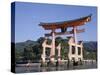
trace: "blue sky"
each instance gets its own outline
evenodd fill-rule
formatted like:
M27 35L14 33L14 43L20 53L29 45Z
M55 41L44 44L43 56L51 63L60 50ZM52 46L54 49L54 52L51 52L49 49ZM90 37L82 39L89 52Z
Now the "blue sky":
M96 7L84 6L80 6L66 5L44 4L34 3L20 2L16 2L16 5L15 10L16 8L15 15L15 42L20 42L28 40L34 40L34 41L38 39L39 37L43 37L45 33L51 32L49 31L45 30L41 27L39 25L40 22L54 22L65 21L79 18L83 16L88 16L86 15L92 14L92 18L91 22L89 22L85 25L79 28L85 28L85 32L83 33L78 34L77 37L78 35L78 40L91 41L96 41L97 39L97 9ZM65 38L66 36L70 36L71 35L67 35L65 36L61 36Z

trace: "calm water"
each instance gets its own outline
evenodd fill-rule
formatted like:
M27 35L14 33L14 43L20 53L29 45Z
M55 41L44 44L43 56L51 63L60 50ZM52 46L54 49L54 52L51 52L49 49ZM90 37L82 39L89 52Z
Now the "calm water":
M35 65L30 67L16 67L16 73L22 73L35 72L40 72L53 71L58 71L69 70L82 69L90 69L97 68L97 64L95 63L85 63L82 65L74 66L70 65L68 68L67 64L64 64L58 67L40 67L39 65Z

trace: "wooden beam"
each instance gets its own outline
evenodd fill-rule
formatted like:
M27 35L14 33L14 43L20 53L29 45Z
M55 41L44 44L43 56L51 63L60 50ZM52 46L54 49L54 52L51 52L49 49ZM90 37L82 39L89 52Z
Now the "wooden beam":
M72 31L60 32L55 32L55 35L64 35L73 34L73 29ZM80 29L82 30L77 30L76 33L81 33L85 31L85 29ZM47 33L47 34L44 35L48 37L53 35L50 34L52 33Z
M77 26L81 26L86 24L87 22L91 21L91 15L90 15L76 19L67 21L60 22L48 23L44 23L42 22L38 25L41 26L46 30L58 29L72 27Z

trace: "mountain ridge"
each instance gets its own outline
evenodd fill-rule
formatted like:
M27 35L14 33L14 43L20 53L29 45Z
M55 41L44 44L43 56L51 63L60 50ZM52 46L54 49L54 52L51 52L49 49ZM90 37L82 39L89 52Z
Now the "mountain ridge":
M40 43L36 42L38 41L28 40L24 42L19 42L15 43L15 48L18 50L22 50L23 51L25 47L30 45L34 46ZM97 49L97 41L83 41L83 45L84 49L86 49L88 51L96 51Z

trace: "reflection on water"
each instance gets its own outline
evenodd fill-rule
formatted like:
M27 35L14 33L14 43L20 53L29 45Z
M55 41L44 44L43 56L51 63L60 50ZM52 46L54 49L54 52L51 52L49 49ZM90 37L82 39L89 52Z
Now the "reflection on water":
M70 65L69 66L66 64L61 65L56 67L49 67L51 66L47 67L40 67L39 65L35 66L28 67L22 66L24 67L16 67L16 73L21 73L34 72L40 72L53 71L58 71L69 70L82 69L88 69L97 68L97 66L96 62L94 63L85 63L81 65L76 66Z

